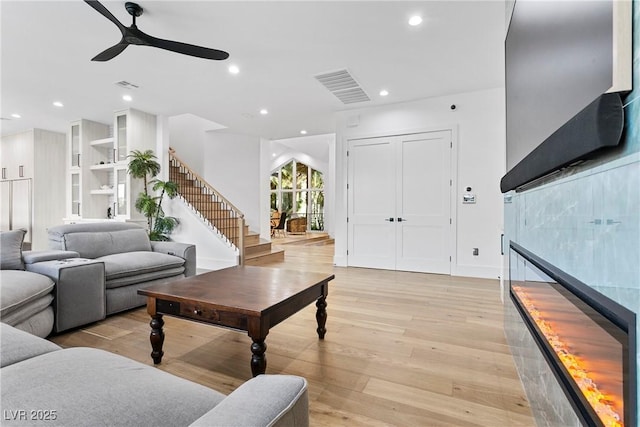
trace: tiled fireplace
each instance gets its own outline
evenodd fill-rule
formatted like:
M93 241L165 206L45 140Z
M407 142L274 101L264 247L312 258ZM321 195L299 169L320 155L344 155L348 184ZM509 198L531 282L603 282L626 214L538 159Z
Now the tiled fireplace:
M634 151L587 169L565 171L564 175L538 187L521 192L509 192L505 196L505 266L510 266L509 241L564 273L583 283L590 293L603 296L634 313L640 313L640 151ZM524 388L538 426L574 426L591 425L586 423L554 371L512 296L506 279L503 296L505 305L505 333ZM553 282L535 270L528 271L518 266L517 256L512 273L517 282L527 278L538 277L530 283ZM623 344L615 344L619 358L638 361L640 356L633 345L628 345L628 351L633 353L626 356L618 351ZM580 333L588 333L589 327L583 317L577 329ZM624 396L625 391L617 386L612 393ZM540 290L535 287L529 290L532 300ZM635 382L639 383L636 369ZM627 374L633 375L633 367ZM636 407L634 418L638 420Z
M511 243L509 250L509 295L511 300L573 409L580 423L584 425L616 427L636 426L636 317L634 313L515 243Z
M509 241L585 285L587 293L605 297L636 315L636 324L628 328L637 330L640 311L640 71L640 5L633 3L633 91L623 98L625 122L623 138L619 147L581 165L568 168L534 187L520 191L510 191L504 195L505 233L504 239L505 269L510 266ZM527 321L517 306L517 296L512 300L507 271L505 271L505 285L503 289L505 333L521 380L538 426L559 426L568 427L588 425L565 392L564 387L531 331L531 320ZM574 342L574 334L589 334L588 345L578 350L581 355L591 349L591 344L601 340L610 340L603 346L611 349L603 354L627 365L626 374L639 385L638 369L629 366L640 361L637 345L627 344L629 354L625 355L625 337L599 338L591 333L599 328L581 315L589 308L582 307L569 316L580 325L564 340ZM637 408L639 387L635 387L635 398L625 395L633 392L633 387L618 386L626 372L624 365L620 373L596 373L594 384L619 397L627 404L620 411L626 426L640 425ZM558 313L550 317L537 295L552 292L541 284L557 281L539 270L519 266L512 272L515 279L531 278L532 287L522 291L529 294L529 304L542 304L540 319L557 325ZM513 265L524 264L523 256L517 255ZM634 406L635 414L624 416ZM554 331L560 340L564 332ZM588 364L586 371L597 370Z

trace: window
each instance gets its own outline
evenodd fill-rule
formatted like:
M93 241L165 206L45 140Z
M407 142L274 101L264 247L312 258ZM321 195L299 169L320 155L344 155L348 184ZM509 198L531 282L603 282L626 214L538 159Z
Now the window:
M308 229L316 231L324 231L324 184L322 172L315 170L301 162L293 160L271 174L270 181L270 203L271 209L287 213L289 217L306 217Z

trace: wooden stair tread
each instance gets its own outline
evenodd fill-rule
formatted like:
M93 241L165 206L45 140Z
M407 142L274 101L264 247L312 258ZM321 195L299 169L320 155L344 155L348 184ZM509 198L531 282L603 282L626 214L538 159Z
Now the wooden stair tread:
M244 240L245 248L250 245L257 244L260 242L260 237L259 233L258 233L250 231L245 233Z
M262 253L270 253L272 248L271 242L260 238L257 242L252 242L247 243L245 240L245 258L252 255Z
M287 246L291 245L306 246L320 246L334 243L334 239L327 234L322 234L315 236L308 234L305 236L301 236L300 239L295 240L283 241L278 241L278 239L272 240L272 243L279 246Z
M269 249L271 250L248 255L249 254L245 254L245 263L250 264L254 262L260 263L267 262L275 262L284 260L284 250L271 248Z

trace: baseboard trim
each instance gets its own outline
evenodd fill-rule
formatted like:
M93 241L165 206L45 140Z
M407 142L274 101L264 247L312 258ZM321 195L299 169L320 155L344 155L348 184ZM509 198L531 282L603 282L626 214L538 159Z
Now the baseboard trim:
M452 275L464 277L470 277L490 279L494 279L499 280L501 273L501 266L491 267L482 266L460 265L455 266L455 272L452 271Z
M334 256L333 261L334 266L342 267L346 267L348 266L347 261L347 257L345 256Z
M211 270L209 271L219 270L237 265L237 261L235 262L231 260L197 257L196 263L198 269Z

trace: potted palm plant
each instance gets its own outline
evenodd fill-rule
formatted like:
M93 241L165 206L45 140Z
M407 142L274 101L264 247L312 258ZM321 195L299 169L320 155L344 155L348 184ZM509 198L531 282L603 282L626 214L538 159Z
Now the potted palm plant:
M138 196L135 203L135 208L147 218L147 226L150 240L159 241L165 241L169 240L169 236L179 222L177 218L170 216L166 216L162 207L163 198L166 196L171 199L177 196L178 192L178 184L172 181L163 181L155 177L159 174L161 168L152 149L144 151L134 150L129 154L128 173L134 178L143 179L143 191ZM161 195L156 195L159 191ZM149 187L152 191L150 194Z

